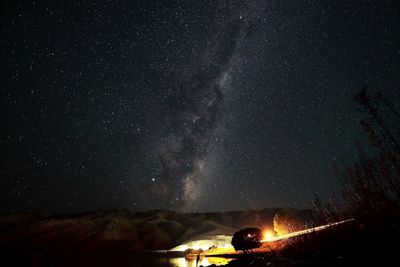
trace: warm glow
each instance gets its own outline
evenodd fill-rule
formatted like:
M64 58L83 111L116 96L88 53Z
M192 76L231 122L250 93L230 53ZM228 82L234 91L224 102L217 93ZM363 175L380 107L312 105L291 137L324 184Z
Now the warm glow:
M273 235L272 231L267 230L264 232L263 241L264 241L268 242L273 240L274 234Z
M264 242L281 240L286 239L293 237L323 230L333 226L345 223L351 221L355 220L353 219L349 219L347 220L346 220L338 222L311 228L299 231L293 232L291 232L287 234L278 236L274 236L271 231L265 231L264 234ZM267 233L270 232L270 235Z
M192 249L197 250L201 249L204 251L208 250L209 248L213 246L219 248L229 249L233 248L231 244L231 242L232 236L218 235L216 236L209 236L209 239L193 240L180 245L171 249L171 251L184 251L188 249Z
M218 266L220 265L224 265L228 264L231 259L224 258L218 257L203 257L201 256L199 261L197 264L196 259L196 257L190 259L181 257L182 258L169 258L168 261L171 265L171 266L182 267L189 267L208 266L214 264Z

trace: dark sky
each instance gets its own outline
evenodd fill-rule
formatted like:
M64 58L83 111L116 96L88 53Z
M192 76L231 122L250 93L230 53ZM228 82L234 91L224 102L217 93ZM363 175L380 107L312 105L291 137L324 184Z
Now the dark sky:
M118 208L137 210L160 208L203 211L260 208L278 206L309 207L315 191L325 200L338 186L332 166L342 158L351 162L356 156L355 143L366 140L356 121L362 117L351 98L365 84L393 98L400 97L400 10L398 1L272 1L268 0L240 1L144 1L21 1L9 1L0 7L1 35L1 103L0 211L42 210L72 212Z

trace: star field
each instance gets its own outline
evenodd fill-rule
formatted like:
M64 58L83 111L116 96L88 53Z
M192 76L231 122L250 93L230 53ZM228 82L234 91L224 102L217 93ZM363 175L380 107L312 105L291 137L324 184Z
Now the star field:
M350 161L355 159L357 142L366 143L366 137L356 122L362 117L351 98L364 84L379 90L393 99L399 98L400 66L399 4L395 1L260 1L183 1L27 1L23 3L6 2L2 8L0 49L1 71L0 199L2 211L38 210L70 212L118 208L137 210L163 208L189 211L206 210L253 209L278 206L309 207L315 191L326 200L333 190L338 190L339 184L334 175L333 164L343 159Z

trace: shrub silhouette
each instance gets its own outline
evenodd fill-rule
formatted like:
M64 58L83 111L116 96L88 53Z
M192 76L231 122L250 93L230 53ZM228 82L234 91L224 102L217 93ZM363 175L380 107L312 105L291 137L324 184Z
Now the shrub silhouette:
M377 92L373 94L368 92L368 88L364 86L361 91L353 98L357 103L366 116L359 123L366 133L372 146L369 150L375 151L375 155L371 157L359 146L358 161L354 165L350 165L343 163L344 167L335 167L337 175L341 180L343 185L343 196L349 209L353 214L362 216L374 214L393 207L397 207L400 200L400 133L399 129L400 121L400 112L397 105L393 104L390 99Z
M247 228L240 230L234 234L232 240L231 244L232 244L236 251L241 250L246 253L249 250L260 247L262 244L262 231L258 228L250 227L252 228Z

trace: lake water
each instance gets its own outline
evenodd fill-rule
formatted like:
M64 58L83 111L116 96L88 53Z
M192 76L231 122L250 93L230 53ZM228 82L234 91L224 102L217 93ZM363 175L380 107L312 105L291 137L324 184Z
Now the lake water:
M159 266L178 267L196 267L196 260L194 259L186 259L182 257L180 258L161 258L156 261L154 266ZM203 265L203 266L207 266L213 264L220 265L224 265L228 263L230 259L221 258L215 257L201 257L198 266Z
M14 265L9 266L13 266L21 265L28 266L94 266L98 267L105 266L150 267L196 267L196 258L188 259L181 257L167 257L160 255L148 253L138 253L132 254L128 253L107 255L107 253L95 254L88 255L83 253L63 255L64 256L51 254L53 255L46 254L46 255L39 253L30 253L22 255L9 255ZM200 257L199 265L207 266L212 264L221 265L226 265L231 259L212 257Z

